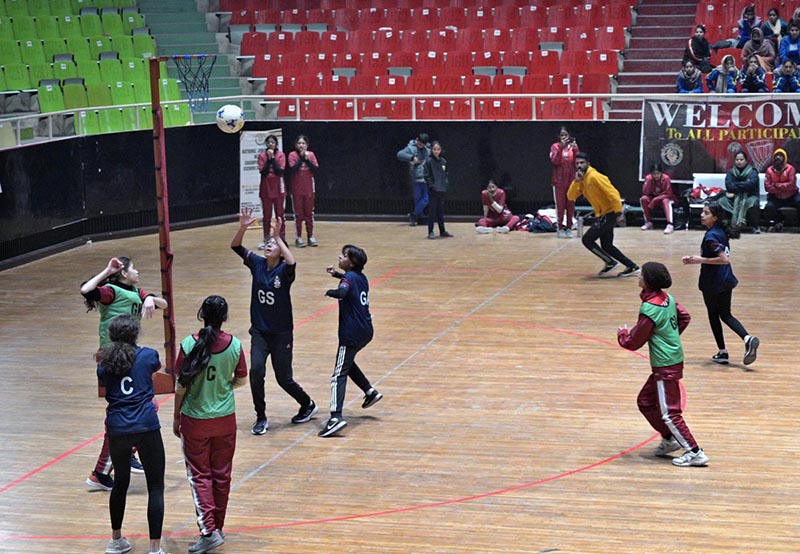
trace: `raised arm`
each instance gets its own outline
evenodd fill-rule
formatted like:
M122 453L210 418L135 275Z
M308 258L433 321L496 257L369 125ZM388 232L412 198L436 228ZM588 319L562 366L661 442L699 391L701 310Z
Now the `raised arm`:
M242 246L242 241L245 233L250 225L251 225L257 220L253 215L254 208L244 208L239 216L239 228L233 238L230 245L232 249L236 250Z
M271 230L270 234L277 244L284 260L287 265L296 265L296 260L291 251L284 241L280 238L280 230L282 222L282 218L276 218L271 225Z
M81 285L80 289L80 293L84 295L94 290L105 280L112 275L122 270L124 266L123 263L116 258L111 258L105 268L99 273Z

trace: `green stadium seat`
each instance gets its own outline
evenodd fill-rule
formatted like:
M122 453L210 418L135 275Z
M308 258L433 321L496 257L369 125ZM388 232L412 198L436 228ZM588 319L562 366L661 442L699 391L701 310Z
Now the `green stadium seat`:
M19 16L28 16L29 14L27 3L27 0L5 0L5 5L6 15L10 17Z
M44 16L48 16L52 15L50 0L27 0L28 6L28 13L32 16L37 17Z
M53 77L63 80L69 78L73 78L78 76L78 72L77 67L73 61L57 61L52 64Z
M50 38L42 39L42 45L46 61L54 61L54 56L58 54L67 53L68 51L64 39L59 37L60 38Z
M144 59L140 58L133 57L121 60L123 75L124 79L128 81L149 81L149 75L148 68Z
M107 58L99 60L100 74L102 81L109 84L113 84L123 80L122 65L118 59L109 59Z
M164 78L160 80L159 94L162 101L176 101L182 99L181 93L176 79L168 78Z
M30 40L38 38L35 18L28 16L16 16L11 19L15 38L20 41Z
M122 20L123 32L127 35L131 35L133 29L137 28L141 28L145 26L144 15L137 13L129 13L122 16Z
M80 10L85 8L92 7L98 7L98 2L95 0L72 0L72 5L73 13L80 14ZM110 2L112 0L106 0ZM103 1L99 3L104 3Z
M59 31L61 36L65 38L76 37L84 38L80 25L80 18L76 15L64 15L58 17Z
M120 59L136 57L131 36L121 34L117 34L111 36L111 42L114 50L118 52Z
M76 114L75 123L75 130L77 135L87 135L100 134L101 131L96 110L81 110Z
M87 85L89 84L104 83L101 76L98 62L84 59L85 60L78 60L77 63L78 76L84 78Z
M27 65L19 63L3 65L3 70L8 90L35 90L35 88L31 83Z
M56 16L71 15L78 12L75 12L74 13L71 0L50 0L50 13Z
M111 43L111 38L104 36L90 36L88 40L91 59L98 60L100 52L111 51L114 49Z
M115 105L120 105L135 104L134 91L131 82L117 82L111 86L112 98ZM137 130L136 122L137 108L133 107L126 108L121 108L121 113L123 120L123 124L126 130Z
M44 63L48 61L45 56L43 45L39 39L32 39L28 40L20 41L19 47L20 49L20 54L23 62L29 64Z
M103 133L122 132L126 130L125 123L123 117L122 110L118 108L110 108L97 111L101 132Z
M0 17L5 17L7 16L4 2L0 2Z
M87 108L89 105L86 90L84 85L76 83L67 83L62 86L65 109L72 109Z
M61 36L57 17L52 15L43 15L41 16L37 16L35 20L37 34L39 38L43 40L45 39L60 38L63 42L63 37Z
M30 64L28 67L31 83L38 86L42 80L50 80L54 79L53 64L46 63L44 64ZM59 80L61 79L57 78L55 79Z
M90 83L86 82L86 88L88 101L90 106L108 106L113 105L110 86L105 83Z
M103 29L101 20L99 15L95 14L82 14L80 17L80 23L83 36L93 37L103 35Z
M125 8L131 8L136 7L136 0L113 0L113 5L117 7L122 9Z
M184 103L182 104L171 104L165 107L166 114L165 115L165 126L174 127L187 125L190 121L189 104Z
M10 18L4 16L0 16L0 40L15 40L14 31L12 22Z
M0 40L0 63L6 64L7 63L21 63L22 61L18 42L15 40Z
M108 35L124 34L124 30L121 17L118 12L108 13L104 8L101 17L103 32Z
M89 60L96 61L96 58L92 58L88 40L86 37L78 36L66 36L67 51L73 54L76 62L82 60Z
M140 129L144 130L153 128L152 113L151 106L148 105L139 107L139 121Z
M136 103L151 103L152 99L150 85L149 81L137 80L139 81L133 81L132 84L134 91L134 95Z
M156 56L156 46L153 37L147 34L138 34L133 36L134 51L136 56L148 58Z
M38 96L39 108L42 113L47 113L61 111L65 110L63 94L60 86L45 85L47 86L38 87Z

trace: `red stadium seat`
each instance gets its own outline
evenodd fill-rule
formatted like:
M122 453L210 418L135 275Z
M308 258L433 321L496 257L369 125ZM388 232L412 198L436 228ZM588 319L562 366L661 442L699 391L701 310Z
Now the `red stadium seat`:
M327 54L336 54L346 52L348 51L347 33L340 31L327 31L322 34L320 38L320 45L319 52Z
M383 25L394 29L395 30L411 29L416 28L416 23L415 18L412 18L412 12L409 8L391 7L386 9L384 21Z
M267 53L267 35L264 33L246 33L242 36L242 40L240 48L240 55L245 56L262 56Z
M401 95L406 93L406 89L405 78L401 76L389 75L382 75L377 78L377 94L390 95Z
M601 103L595 101L595 99L587 98L577 98L573 104L572 117L574 119L586 120L599 119L603 119L604 116Z
M487 94L491 93L492 86L491 77L486 75L468 75L464 81L464 94Z
M521 92L527 94L551 94L551 83L550 76L538 75L530 75L530 74L523 77L521 83Z
M532 59L530 67L531 73L539 75L546 75L557 74L559 70L559 56L557 52L545 50L541 51L537 50L532 52Z
M440 8L439 15L440 25L443 27L450 26L458 29L462 29L466 27L466 10L462 7L447 6Z
M559 43L566 43L568 29L564 27L552 26L542 27L540 31L539 36L540 42Z
M231 13L230 25L253 25L256 21L256 16L257 12L253 11L243 10L238 10Z
M301 100L301 118L305 120L350 120L354 119L354 111L355 101L351 99L309 99L307 100Z
M496 94L517 94L521 92L521 81L520 77L512 75L507 75L503 76L499 75L494 78L492 85L492 92Z
M541 7L534 5L529 5L521 7L519 27L524 28L529 28L538 29L547 25L547 17L546 8Z
M563 98L553 98L540 101L539 108L537 114L539 119L569 121L572 117L572 103L569 99Z
M520 28L512 29L512 38L510 48L513 51L531 51L538 50L539 38L539 28L525 27L527 28Z
M463 86L462 77L457 75L440 75L436 77L434 84L434 90L436 94L448 95L463 94Z
M492 23L494 27L505 29L511 29L521 26L520 21L520 7L516 5L503 4L505 5L499 5L494 8L494 17Z
M357 71L361 64L361 55L357 53L349 53L342 53L336 54L334 59L333 68L350 68Z
M403 51L396 51L390 55L390 67L407 67L414 68L417 62L415 53Z
M414 67L414 75L441 75L445 73L445 62L443 54L439 51L432 50L427 52L420 52L418 61Z
M343 29L351 32L358 29L359 14L358 10L347 8L338 8L334 10L333 20L334 26L338 29Z
M552 76L551 91L554 94L575 94L579 92L580 89L579 74L560 74Z
M589 72L588 52L583 50L577 51L565 50L561 55L559 65L559 74L583 74Z
M428 49L440 52L444 52L456 50L456 32L451 29L439 29L431 31L428 43Z
M573 26L578 23L578 22L575 16L575 8L570 4L558 4L548 8L547 13L547 21L546 26L551 27L568 28Z
M429 95L434 94L434 89L433 78L429 75L419 75L415 74L407 78L406 83L406 94L423 95Z
M419 99L415 100L416 118L423 120L448 120L453 118L453 108L450 100L445 98L428 98L424 99Z
M385 16L385 10L381 8L372 8L368 9L363 9L359 12L358 27L359 29L372 30L376 30L379 28L384 26Z
M511 34L509 29L497 28L486 29L484 36L483 45L483 51L499 51L506 52L511 50Z
M282 10L281 24L297 24L304 25L307 21L307 13L305 9L294 8L294 9Z
M476 113L476 119L485 120L498 120L511 119L511 103L509 99L483 98L477 100Z
M374 34L372 30L358 29L349 32L347 37L348 51L365 53L374 51Z
M467 75L471 74L474 60L472 53L467 51L453 51L447 52L446 59L446 69L448 74Z
M317 54L310 54L308 60L305 72L311 75L323 76L327 76L331 74L334 61L332 55L321 53Z
M582 75L580 82L580 92L584 94L593 94L597 93L602 94L611 92L611 78L609 74L603 73L590 73Z
M278 96L290 96L294 93L293 78L289 76L278 75L274 76L271 75L267 77L265 88L265 95L269 96L273 95Z
M439 12L437 8L424 7L414 11L414 16L412 20L409 24L409 28L413 28L419 30L437 30L441 28Z
M401 32L400 43L398 47L398 50L411 53L423 52L429 49L428 46L427 32L425 31L418 32L414 30L408 30L408 29Z
M518 66L525 67L530 73L530 68L532 61L532 52L528 51L513 51L509 52L505 52L503 56L502 66Z
M595 50L590 52L589 57L589 66L592 73L604 73L608 75L615 75L619 73L619 55L617 51L611 50Z
M299 75L294 78L294 92L298 95L317 95L322 94L320 78L313 75Z
M356 75L350 79L349 86L351 94L358 95L367 95L376 94L376 79L374 76Z
M564 48L568 51L590 51L595 47L596 37L596 30L592 27L581 26L571 28Z
M485 29L493 26L493 13L491 8L487 8L480 6L476 6L467 8L466 23L467 27L474 27L480 29Z
M329 95L341 94L344 95L350 94L348 79L345 77L337 75L326 75L321 80L321 90L322 94Z
M306 68L307 60L305 53L295 52L292 52L281 55L280 60L280 69L282 74L295 76L304 74Z
M280 55L293 52L294 46L294 36L290 33L276 32L269 35L267 41L267 51L271 53Z
M474 66L489 66L500 67L503 63L503 59L501 53L497 51L479 51L475 53L474 60Z
M301 51L312 55L320 51L320 34L313 31L302 31L294 34L294 46L297 51Z
M370 75L374 76L381 75L386 75L390 64L388 53L370 52L365 54L358 69L358 75Z
M279 56L274 56L271 54L266 54L262 56L256 56L252 71L252 77L261 78L279 74L280 70L280 63Z
M474 27L466 27L468 28L459 29L456 40L456 46L457 50L474 52L482 49L483 45L483 32L482 28Z
M614 50L621 51L625 49L626 45L626 36L624 27L607 25L598 28L594 48L601 50Z

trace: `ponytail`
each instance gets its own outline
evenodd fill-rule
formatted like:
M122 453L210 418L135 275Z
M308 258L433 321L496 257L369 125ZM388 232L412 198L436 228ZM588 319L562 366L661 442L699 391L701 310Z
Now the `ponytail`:
M228 306L226 301L222 296L213 295L206 298L198 311L197 318L204 322L204 327L198 332L198 339L191 351L186 356L180 370L178 380L181 385L188 388L198 374L205 370L209 363L214 345L219 335L222 323L227 320L228 312Z
M116 376L126 375L132 367L136 357L136 349L135 345L138 338L140 327L139 321L129 315L121 315L114 318L109 325L109 337L112 343L100 351L100 363L108 374Z

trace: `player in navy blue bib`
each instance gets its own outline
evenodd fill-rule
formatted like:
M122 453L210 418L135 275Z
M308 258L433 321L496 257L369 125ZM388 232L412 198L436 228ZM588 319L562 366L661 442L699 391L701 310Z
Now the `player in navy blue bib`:
M738 230L731 228L725 218L726 213L719 203L713 201L705 204L701 216L701 222L707 229L702 242L700 256L686 256L682 258L683 264L701 264L699 284L707 310L711 329L718 347L718 353L711 357L714 362L721 364L728 364L729 356L725 343L722 326L723 322L744 341L745 349L743 364L749 365L755 362L760 341L758 337L750 335L740 321L732 315L731 310L733 290L739 282L732 271L729 258L730 254L729 238L739 238Z
M319 409L304 389L293 379L292 357L293 349L293 319L290 289L295 279L296 260L280 236L282 222L280 217L271 223L271 237L265 242L264 257L242 247L242 240L247 229L255 220L252 209L244 209L240 215L239 228L231 243L231 248L242 257L252 276L250 312L251 322L251 360L250 385L256 416L251 432L256 435L264 435L269 427L266 412L265 389L266 361L268 356L272 355L272 365L278 385L296 400L300 407L298 413L291 418L292 423L306 423Z
M369 283L362 271L367 261L367 256L363 249L353 245L344 245L338 259L338 266L344 273L337 271L330 265L326 271L339 281L338 288L327 290L326 295L339 300L339 321L338 334L339 344L336 361L331 381L331 417L319 433L320 437L329 437L341 430L348 423L342 418L342 413L348 375L366 395L361 408L367 408L378 402L384 396L374 388L355 361L355 355L372 340L374 332L369 307Z
M156 350L136 345L140 327L138 319L130 315L120 315L110 321L108 331L110 342L99 354L98 377L106 389L106 425L111 459L115 468L115 478L109 502L112 536L106 549L107 553L117 554L131 551L131 543L121 534L131 469L129 463L134 448L138 449L146 478L148 493L148 518L150 545L149 552L159 553L164 513L164 489L165 455L157 409L153 401L154 394L152 375L162 367Z

